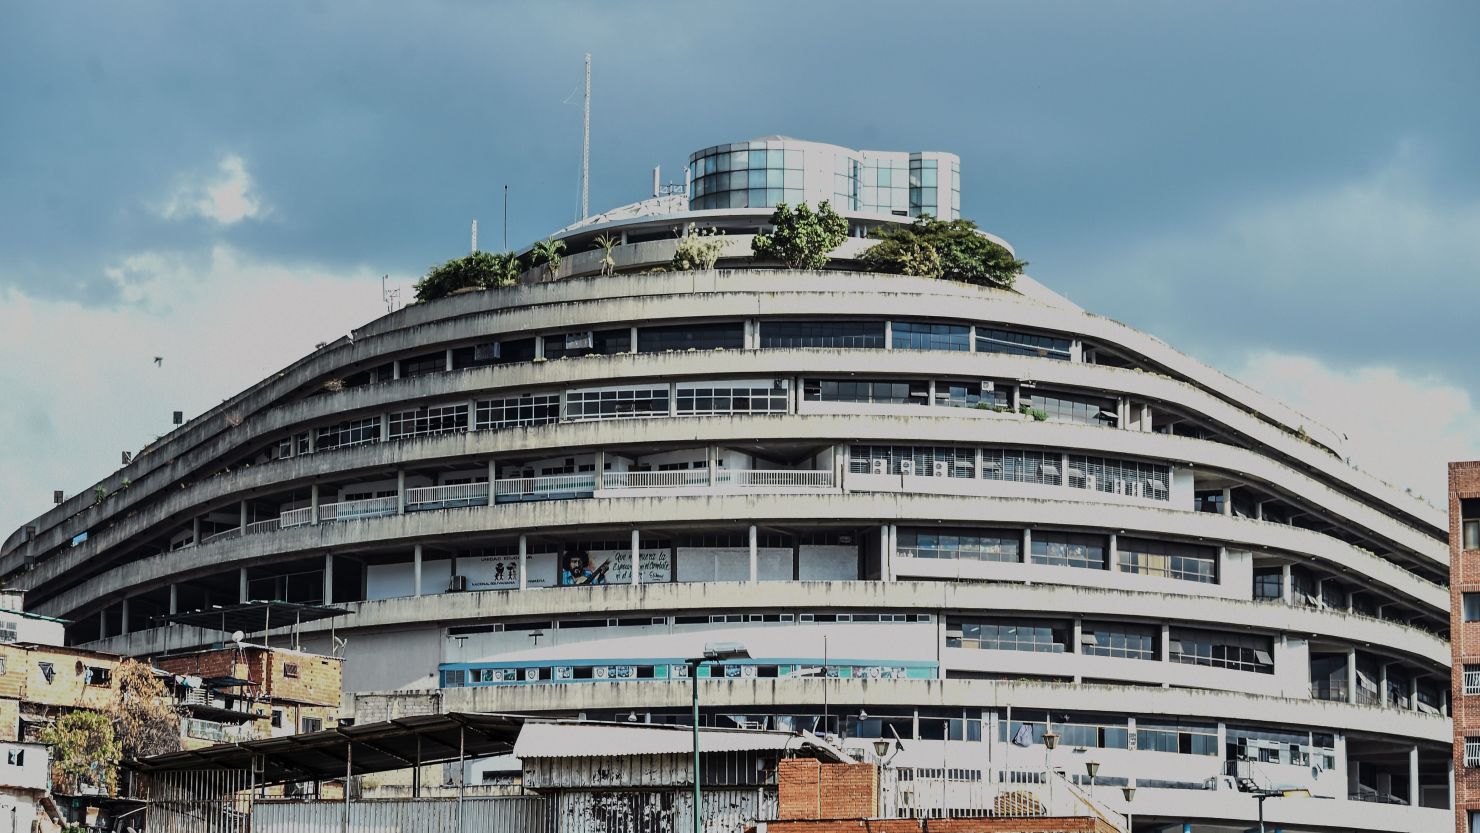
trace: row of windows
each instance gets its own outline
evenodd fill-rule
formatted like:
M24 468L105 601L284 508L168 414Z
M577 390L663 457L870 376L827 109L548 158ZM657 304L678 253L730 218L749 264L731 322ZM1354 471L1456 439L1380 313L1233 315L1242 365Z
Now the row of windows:
M780 381L768 386L724 386L678 389L676 397L677 412L682 415L785 413L790 409L789 390Z
M1224 668L1268 674L1273 674L1272 641L1269 637L1256 635L1219 633L1192 629L1173 629L1169 655L1172 662Z
M1188 628L1172 628L1167 653L1171 662L1273 674L1272 643L1270 636L1224 633ZM954 648L1060 653L1070 652L1068 624L1062 622L1031 620L953 620L948 623L946 646ZM1083 623L1081 629L1079 652L1089 655L1150 660L1159 660L1159 629L1144 625L1099 623Z
M389 414L388 422L388 435L390 439L400 439L414 436L433 435L452 432L466 431L468 427L468 405L454 405L432 406Z
M850 471L856 473L892 474L996 480L1056 486L1065 485L1062 455L1055 452L1023 449L981 448L946 446L890 446L856 445L850 447ZM1170 467L1162 464L1082 455L1068 455L1068 487L1166 501L1170 500ZM838 395L853 393L875 397L898 394L900 389L888 389L885 395L870 382L837 382ZM906 390L905 397L913 401L914 394Z
M617 664L534 666L499 666L442 669L442 687L456 687L498 684L612 682L642 680L689 680L689 666L681 663L658 663L654 664ZM933 667L896 665L885 662L868 664L829 664L822 666L756 663L734 664L709 664L698 666L699 678L752 679L772 679L803 675L814 675L837 679L933 679L937 674Z

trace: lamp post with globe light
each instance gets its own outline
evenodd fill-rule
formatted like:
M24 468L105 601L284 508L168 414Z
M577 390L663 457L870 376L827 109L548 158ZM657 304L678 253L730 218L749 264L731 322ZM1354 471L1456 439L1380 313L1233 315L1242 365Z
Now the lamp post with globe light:
M700 775L701 770L699 720L699 698L698 673L700 666L707 662L715 662L732 659L750 659L750 654L743 644L732 642L707 643L702 656L686 659L686 664L691 682L692 700L693 776L693 833L702 833L702 801Z

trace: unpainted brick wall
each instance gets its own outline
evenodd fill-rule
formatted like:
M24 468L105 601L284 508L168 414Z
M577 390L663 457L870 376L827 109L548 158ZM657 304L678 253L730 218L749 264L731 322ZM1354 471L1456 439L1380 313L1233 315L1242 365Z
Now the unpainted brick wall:
M780 820L767 823L767 833L1115 833L1115 828L1092 817L1041 817L1037 818L956 818L922 820L912 819L862 819Z
M1480 461L1449 464L1449 479L1451 634L1452 666L1451 699L1455 741L1452 753L1454 757L1454 804L1456 811L1455 830L1459 833L1468 833L1468 815L1471 810L1480 810L1480 769L1464 767L1464 743L1466 737L1480 737L1480 695L1463 695L1463 669L1465 664L1480 665L1480 622L1463 622L1462 599L1464 593L1480 592L1480 551L1463 550L1461 500L1480 498Z
M807 819L872 818L878 814L878 771L874 764L823 763L813 759L795 758L781 760L778 765L778 814L781 819Z

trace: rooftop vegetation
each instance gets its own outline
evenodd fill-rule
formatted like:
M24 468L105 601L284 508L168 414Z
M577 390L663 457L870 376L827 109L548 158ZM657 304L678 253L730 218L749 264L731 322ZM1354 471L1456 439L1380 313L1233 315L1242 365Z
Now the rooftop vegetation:
M864 252L860 260L866 270L936 278L992 287L1010 288L1027 263L1017 259L1005 248L982 235L973 221L961 219L944 222L924 214L910 225L876 229L871 236L879 242Z

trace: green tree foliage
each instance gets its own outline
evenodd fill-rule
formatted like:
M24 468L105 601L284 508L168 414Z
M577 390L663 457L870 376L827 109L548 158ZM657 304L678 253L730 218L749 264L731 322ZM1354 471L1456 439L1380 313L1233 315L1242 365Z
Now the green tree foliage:
M453 259L431 269L414 287L417 301L422 302L434 300L449 295L457 290L471 288L489 288L513 285L520 270L519 261L513 253L492 253L479 251L460 258Z
M674 271L705 271L713 269L724 250L726 242L722 233L712 228L700 230L694 223L689 223L686 228L676 247L674 255L670 263L670 269Z
M533 246L531 254L533 264L537 265L544 264L547 278L554 278L558 270L565 247L564 241L552 239L547 239Z
M875 230L872 236L879 241L862 255L860 262L870 271L932 277L994 287L1010 288L1027 263L1013 257L1007 249L984 236L970 220L941 221L923 214L911 226L896 226ZM923 253L928 249L934 254L934 259Z
M793 269L819 270L826 265L829 253L843 243L847 235L848 223L832 209L828 201L823 200L815 213L803 202L793 210L784 203L779 203L769 221L774 231L755 235L752 246L753 254L760 260L778 261Z
M78 710L65 714L40 733L39 740L51 747L53 786L59 793L80 794L84 785L95 785L105 788L110 795L115 791L117 766L122 756L120 745L116 739L112 720L106 715L99 712ZM174 730L178 733L178 722Z
M613 275L615 267L614 250L620 243L620 238L614 236L609 233L603 233L594 237L594 248L598 248L602 251L601 272L603 276Z

